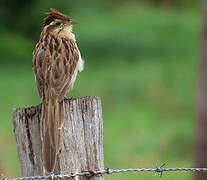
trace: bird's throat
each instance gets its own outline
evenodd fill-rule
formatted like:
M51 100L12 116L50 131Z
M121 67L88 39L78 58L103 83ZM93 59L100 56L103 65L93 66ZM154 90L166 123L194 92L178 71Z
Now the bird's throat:
M75 42L75 36L72 32L72 27L71 26L67 26L63 28L58 32L58 36L61 37L74 40Z

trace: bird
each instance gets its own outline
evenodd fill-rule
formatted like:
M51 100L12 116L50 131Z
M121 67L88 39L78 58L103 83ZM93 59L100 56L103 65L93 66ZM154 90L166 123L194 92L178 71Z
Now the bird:
M63 126L65 110L64 107L64 98L66 97L66 93L72 89L76 79L77 74L83 70L84 66L84 61L82 60L80 52L76 43L75 35L72 30L73 25L78 23L66 15L53 8L50 8L50 12L46 12L46 16L43 21L43 28L41 33L40 38L34 49L33 54L33 58L32 63L36 82L37 88L39 95L42 100L40 131L40 133L42 144L42 156L43 166L47 173L51 173L54 171L56 162L57 156L60 150L60 134L62 126Z

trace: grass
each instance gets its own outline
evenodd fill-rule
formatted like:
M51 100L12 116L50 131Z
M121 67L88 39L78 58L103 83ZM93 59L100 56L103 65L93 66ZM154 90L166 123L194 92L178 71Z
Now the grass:
M75 28L82 53L85 58L85 71L79 74L74 89L67 95L78 97L92 95L101 96L103 106L105 167L116 168L132 168L153 167L166 161L168 167L193 167L193 142L195 122L195 104L198 74L199 32L200 28L199 15L195 13L178 13L173 11L165 12L157 9L147 8L131 8L120 9L110 14L99 14L95 17L88 13L87 17L80 15L81 26ZM40 103L36 88L30 61L25 61L24 66L18 66L5 65L0 67L0 80L1 84L0 103L1 111L0 142L0 168L6 177L20 176L20 170L11 120L12 108L30 106ZM106 176L106 179L134 179L139 178L144 180L157 179L150 173L128 174ZM188 180L193 177L188 173L165 173L163 179L171 180L175 179ZM31 58L31 51L25 57ZM86 17L92 20L89 22L85 22Z

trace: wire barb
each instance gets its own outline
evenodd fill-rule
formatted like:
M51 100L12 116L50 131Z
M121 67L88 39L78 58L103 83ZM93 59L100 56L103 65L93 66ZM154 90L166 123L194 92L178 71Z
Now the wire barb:
M155 173L160 173L160 179L162 176L164 171L163 168L166 165L166 163L163 163L160 167L158 167L155 169ZM155 174L155 175L157 175Z
M111 174L110 168L107 168L106 170L106 174Z

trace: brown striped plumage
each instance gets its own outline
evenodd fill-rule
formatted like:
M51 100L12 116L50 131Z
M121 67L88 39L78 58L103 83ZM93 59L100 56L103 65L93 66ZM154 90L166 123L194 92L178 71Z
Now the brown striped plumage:
M48 173L53 172L55 165L57 155L59 151L60 141L60 131L63 123L64 117L64 104L63 100L68 90L72 89L78 70L81 71L83 63L77 46L75 42L75 37L72 32L72 25L76 21L71 20L68 16L64 15L56 10L51 8L51 12L45 14L49 14L44 20L44 25L43 30L40 36L40 39L35 48L33 54L33 66L36 79L37 88L40 96L43 101L42 105L41 122L42 153L43 159L43 164L45 169Z

